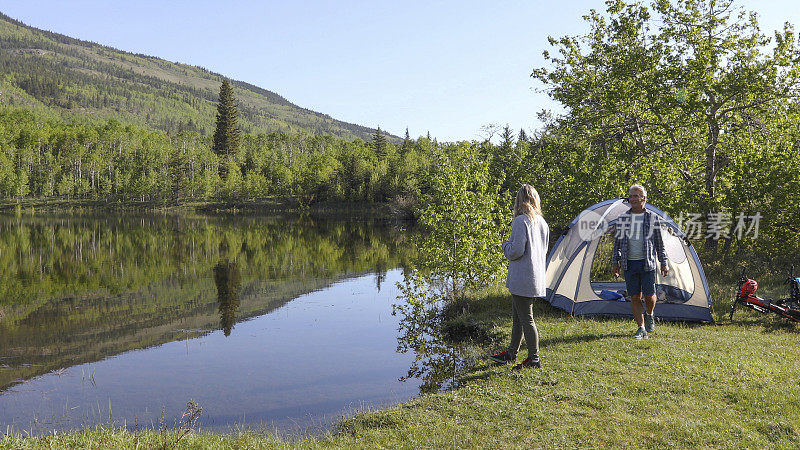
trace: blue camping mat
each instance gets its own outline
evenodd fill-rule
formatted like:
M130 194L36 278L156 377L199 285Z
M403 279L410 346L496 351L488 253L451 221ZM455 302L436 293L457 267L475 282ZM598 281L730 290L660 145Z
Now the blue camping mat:
M600 297L607 300L618 301L625 301L625 297L622 295L616 292L605 289L600 291L599 296Z

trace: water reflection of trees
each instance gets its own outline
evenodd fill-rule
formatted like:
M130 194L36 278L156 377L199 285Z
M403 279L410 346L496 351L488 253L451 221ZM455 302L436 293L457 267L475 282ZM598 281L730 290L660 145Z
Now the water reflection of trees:
M233 327L233 322L264 313L309 290L318 289L339 278L405 265L408 253L402 232L375 222L343 222L249 217L223 218L167 216L133 216L123 214L99 216L44 216L0 217L0 267L4 268L0 283L0 358L9 369L0 370L0 391L12 383L47 371L188 336L175 329L196 330ZM236 265L219 270L222 291L214 269L227 261Z
M374 270L375 282L377 291L380 292L382 284L385 280L387 275L387 271L386 262L380 259L376 263Z
M423 305L416 303L401 303L395 305L395 314L400 316L398 342L397 351L403 353L411 352L416 356L405 376L400 377L401 382L414 378L420 379L422 383L419 389L425 393L434 392L456 386L459 373L459 369L465 366L461 347L448 341L442 333L442 318L438 308L427 308Z
M423 382L419 389L426 394L457 386L461 377L466 374L480 356L480 350L475 344L484 345L498 337L489 332L489 325L475 322L469 312L468 302L458 301L447 302L442 300L435 289L420 288L424 283L418 273L413 271L405 274L405 281L400 286L402 294L393 307L393 314L399 316L398 341L397 351L403 353L412 352L415 357L405 376L401 377L401 382L415 377Z
M219 306L220 320L220 326L223 331L225 336L229 336L235 323L235 315L236 311L239 306L239 295L238 291L241 285L241 274L237 263L226 259L218 263L213 270L214 278L217 289Z
M362 273L402 265L408 253L399 232L374 222L346 222L256 218L218 219L200 218L189 219L177 216L113 216L100 218L79 216L16 218L0 218L0 264L5 274L0 280L0 306L36 303L45 298L64 295L79 295L86 292L105 291L115 294L132 291L150 284L153 280L193 278L199 273L207 273L221 259L227 258L239 262L242 276L275 279L303 279L342 273Z

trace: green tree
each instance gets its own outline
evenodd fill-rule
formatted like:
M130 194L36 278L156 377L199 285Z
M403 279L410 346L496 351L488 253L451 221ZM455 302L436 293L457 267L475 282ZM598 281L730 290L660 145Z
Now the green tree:
M373 136L373 145L375 149L375 153L380 157L385 156L386 152L386 148L387 144L386 139L379 126L377 128Z
M408 128L406 128L404 137L401 149L401 153L404 154L409 151L412 145L412 144Z
M227 80L223 80L220 89L216 120L216 126L213 138L213 150L217 155L229 157L237 152L240 144L240 131L237 126L238 112L234 95L232 88Z
M528 138L527 134L524 129L521 128L518 134L518 138L517 139L518 145L523 143L527 143L528 142Z
M606 16L594 11L585 17L591 30L584 36L549 39L559 54L543 54L551 67L534 69L532 76L544 83L551 97L564 105L567 113L559 121L584 133L593 156L605 159L607 170L620 172L618 181L633 180L664 187L676 186L681 193L671 199L676 205L699 202L703 212L708 213L725 205L725 195L720 193L718 183L719 172L740 152L758 152L743 136L764 131L758 128L769 122L771 112L794 97L797 89L800 52L790 25L775 34L775 46L769 51L770 41L759 30L755 14L736 13L731 0L657 0L649 7L616 0L608 0Z
M433 156L435 169L430 173L430 189L424 197L418 210L419 222L425 231L424 236L416 241L417 255L414 266L401 285L401 301L394 305L393 314L399 316L398 351L413 351L416 356L406 377L416 376L422 378L422 391L433 391L440 386L442 373L456 378L460 351L456 350L448 339L444 325L447 311L462 310L467 307L463 294L498 282L505 267L504 258L499 247L502 237L502 223L509 214L509 205L500 203L497 186L490 176L489 164L482 149L476 145L462 142L435 148Z
M418 267L426 274L430 286L443 286L442 298L457 299L467 290L479 288L497 281L504 267L503 258L498 245L502 237L502 223L510 211L510 205L504 204L498 195L498 187L491 178L489 165L476 145L464 143L450 145L437 151L434 157L438 167L431 175L431 184L429 193L422 201L418 212L420 224L428 233L419 247Z
M499 193L505 197L509 197L509 192L516 190L514 175L521 159L514 145L514 134L509 125L507 123L500 136L501 140L499 147L492 145L487 139L483 144L484 151L490 155L491 162L489 168L490 174L492 178L492 182L497 184L500 188Z

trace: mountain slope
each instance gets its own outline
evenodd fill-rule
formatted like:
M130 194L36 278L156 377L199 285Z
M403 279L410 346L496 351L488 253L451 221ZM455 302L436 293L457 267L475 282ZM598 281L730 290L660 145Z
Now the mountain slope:
M0 13L0 103L23 104L42 112L59 115L70 120L85 120L115 118L119 121L168 131L195 130L208 135L213 132L219 86L223 76L199 67L176 63L145 55L130 53L28 26ZM349 139L357 137L368 141L374 133L373 129L336 120L329 116L296 106L277 94L244 82L231 80L239 104L240 126L244 132L251 133L279 131L289 133L304 132L321 135L329 134Z

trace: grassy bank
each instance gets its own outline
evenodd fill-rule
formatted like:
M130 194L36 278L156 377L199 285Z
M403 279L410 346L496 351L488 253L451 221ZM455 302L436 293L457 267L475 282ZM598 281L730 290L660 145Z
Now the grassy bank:
M717 324L659 323L650 340L632 340L633 323L627 320L571 318L543 303L537 304L535 313L541 336L543 369L515 373L510 367L481 362L471 369L459 389L425 396L392 408L360 414L342 422L336 430L311 439L287 441L254 431L224 435L192 432L179 440L177 433L133 432L102 428L43 438L7 437L0 442L0 448L176 447L185 448L321 447L402 448L435 447L489 447L532 448L573 447L799 447L800 439L800 328L783 320L739 310L732 323L725 318L729 285L715 288ZM501 348L510 332L510 298L500 289L472 298L469 313L480 322L492 323L502 339L485 347L486 352Z

